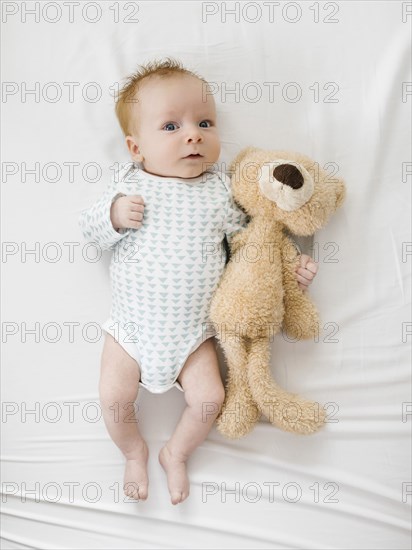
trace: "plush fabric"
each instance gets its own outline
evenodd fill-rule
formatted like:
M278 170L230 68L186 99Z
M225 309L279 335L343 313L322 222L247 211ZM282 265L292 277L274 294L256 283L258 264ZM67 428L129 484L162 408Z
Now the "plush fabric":
M284 228L304 236L310 235L325 225L332 214L343 203L346 191L342 178L331 178L323 169L315 170L318 164L303 154L283 151L267 151L250 147L239 154L231 165L233 197L250 217L249 225L233 238L231 246L231 258L212 300L210 316L227 360L229 370L224 406L217 420L219 432L229 437L240 437L250 432L262 413L276 426L290 432L305 434L315 432L325 421L325 412L323 406L282 390L270 375L270 358L269 347L275 335L283 328L289 337L298 340L319 337L319 315L307 292L299 288L295 273L299 260L293 241L285 234Z

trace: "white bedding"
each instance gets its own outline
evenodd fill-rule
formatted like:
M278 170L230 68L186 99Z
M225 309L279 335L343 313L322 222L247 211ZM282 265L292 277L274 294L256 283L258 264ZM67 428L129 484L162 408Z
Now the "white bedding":
M3 236L2 470L3 494L2 548L150 548L409 549L412 490L410 443L412 412L410 385L411 182L411 2L139 2L2 2L3 130L2 232ZM312 253L320 268L310 291L324 322L320 340L292 343L277 335L272 346L272 371L281 385L328 406L328 423L320 434L304 437L281 432L262 420L251 434L238 441L226 440L214 429L189 461L191 495L182 505L172 507L157 453L172 431L184 407L184 396L175 388L161 396L139 390L139 423L150 449L148 502L125 502L121 493L124 459L111 440L99 415L97 390L103 337L98 328L110 312L109 251L95 262L78 228L79 211L91 205L104 191L114 163L129 161L115 115L110 91L141 63L171 54L215 84L223 147L220 161L227 164L244 145L300 151L337 170L347 183L347 200L326 228L316 234ZM24 413L37 408L36 415Z

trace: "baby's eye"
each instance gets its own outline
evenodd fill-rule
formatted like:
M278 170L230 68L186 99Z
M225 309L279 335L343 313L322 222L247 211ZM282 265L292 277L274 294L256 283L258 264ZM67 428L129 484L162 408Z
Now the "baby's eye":
M168 123L162 128L165 129L167 131L172 131L176 129L177 127L178 126L174 123Z
M209 120L204 120L199 123L200 128L201 127L205 127L206 128L211 126L211 124Z

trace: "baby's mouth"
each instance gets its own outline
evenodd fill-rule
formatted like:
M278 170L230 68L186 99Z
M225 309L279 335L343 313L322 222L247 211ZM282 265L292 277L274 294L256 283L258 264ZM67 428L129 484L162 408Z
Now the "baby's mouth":
M203 156L199 154L191 154L189 155L188 155L185 157L183 158L200 158Z

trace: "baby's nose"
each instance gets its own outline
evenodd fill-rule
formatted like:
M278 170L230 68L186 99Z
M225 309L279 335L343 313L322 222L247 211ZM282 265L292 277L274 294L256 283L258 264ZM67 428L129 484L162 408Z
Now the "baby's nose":
M195 127L188 130L186 138L187 142L198 142L202 140L202 138L199 128Z

